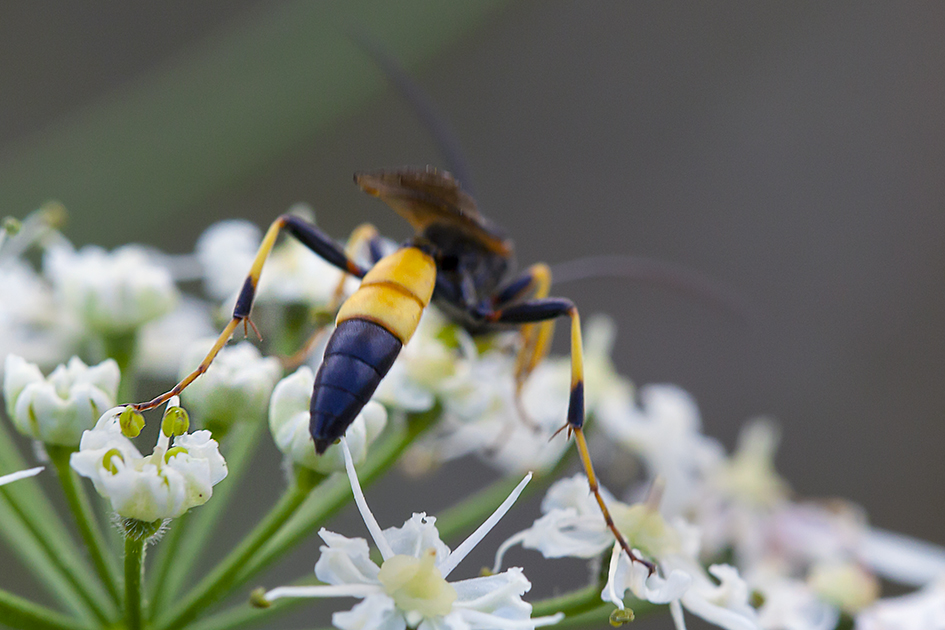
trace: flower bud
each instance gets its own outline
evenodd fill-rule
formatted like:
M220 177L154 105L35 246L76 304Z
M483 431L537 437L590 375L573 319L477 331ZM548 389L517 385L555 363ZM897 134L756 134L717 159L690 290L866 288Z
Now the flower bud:
M269 408L269 427L276 445L293 463L322 473L327 473L344 470L344 462L340 448L330 448L322 457L316 454L310 431L310 400L315 378L310 368L302 367L293 374L281 380L273 392ZM387 421L387 410L377 402L369 401L346 431L345 435L355 463L360 463L365 460L368 448L382 431Z
M131 406L126 406L119 416L119 422L122 432L126 437L133 438L138 436L145 425L144 415Z
M193 382L182 394L183 401L203 427L215 431L228 429L234 422L260 420L265 414L271 393L282 372L279 362L273 357L263 358L257 348L247 341L222 349L204 374ZM180 377L184 376L199 365L215 340L205 339L192 345L183 362Z
M38 367L19 356L10 354L6 358L4 372L4 394L8 415L21 433L44 443L62 446L78 446L83 431L92 427L98 417L115 403L120 376L119 369L115 361L109 359L95 366L87 366L75 356L65 365L59 366L45 379Z

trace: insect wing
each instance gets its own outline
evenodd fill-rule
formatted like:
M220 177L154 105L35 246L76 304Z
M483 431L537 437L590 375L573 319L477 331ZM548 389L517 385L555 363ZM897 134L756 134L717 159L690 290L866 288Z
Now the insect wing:
M459 231L492 251L505 254L511 251L511 244L503 232L480 214L473 199L462 190L457 180L447 172L429 168L425 170L415 169L406 169L355 174L355 182L366 192L381 199L407 220L419 234L432 225L448 226Z

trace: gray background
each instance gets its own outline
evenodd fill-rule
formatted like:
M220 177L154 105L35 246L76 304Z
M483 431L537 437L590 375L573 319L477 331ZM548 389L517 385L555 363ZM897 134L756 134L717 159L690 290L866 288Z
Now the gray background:
M586 314L608 312L620 325L615 361L636 383L675 382L694 394L701 408L706 431L731 447L741 423L759 413L777 418L784 432L777 466L800 497L841 496L863 505L874 524L943 544L945 394L943 390L945 227L945 7L939 3L826 3L524 2L493 12L479 28L410 70L457 131L474 173L480 208L516 237L520 263L563 261L596 253L631 253L687 265L729 285L747 299L754 316L747 327L678 295L609 279L562 286ZM183 8L123 7L111 12L52 6L0 7L0 143L25 142L35 133L155 69L217 29L266 8L245 2ZM380 204L361 196L349 179L354 170L438 161L435 146L408 106L389 88L340 120L328 133L303 138L288 152L259 166L255 174L157 219L156 230L137 229L133 208L109 208L115 218L91 230L75 215L68 234L76 241L114 246L129 239L187 252L201 229L224 216L248 217L262 225L297 200L311 203L326 231L342 239L358 222L370 220L398 239L408 230ZM381 501L406 483L392 477L374 495L382 524L399 523L414 509L435 510L482 482L463 465L389 503ZM316 556L314 542L285 568L260 581L269 585L309 570ZM275 458L270 454L248 496L279 487ZM352 536L359 532L351 515L336 527ZM0 214L21 215L31 208L3 207ZM58 193L37 190L35 204ZM533 503L521 508L527 519L538 510ZM669 627L667 618L646 627Z

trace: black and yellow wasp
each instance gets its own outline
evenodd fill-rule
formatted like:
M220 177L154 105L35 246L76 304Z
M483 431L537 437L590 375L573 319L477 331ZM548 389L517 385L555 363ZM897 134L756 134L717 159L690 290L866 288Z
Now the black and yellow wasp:
M376 260L370 268L362 267L338 244L312 224L288 213L275 220L267 231L240 292L231 319L201 364L172 389L148 402L133 405L139 411L154 408L180 392L206 370L238 326L248 324L258 282L266 259L283 229L333 266L362 280L360 288L341 304L316 378L311 403L310 431L319 455L343 436L415 331L423 311L431 302L474 335L512 328L520 330L522 339L515 375L517 391L546 353L556 317L569 317L571 329L571 392L564 430L574 435L582 464L608 527L632 559L653 567L635 555L614 524L599 489L583 431L585 417L582 344L578 308L568 299L548 296L552 277L548 265L537 264L510 278L514 262L514 243L477 211L476 203L450 174L430 167L355 174L355 182L366 192L383 200L411 224L416 234L394 252ZM376 231L360 229L361 238L370 240Z

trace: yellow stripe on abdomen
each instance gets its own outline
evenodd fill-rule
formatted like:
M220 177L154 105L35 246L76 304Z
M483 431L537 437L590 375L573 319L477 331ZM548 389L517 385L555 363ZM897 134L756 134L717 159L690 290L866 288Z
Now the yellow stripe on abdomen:
M405 345L416 329L423 310L430 302L436 278L436 266L432 258L417 248L405 247L383 258L366 274L359 289L341 305L336 320L336 324L349 319L360 318L374 321L395 335Z

